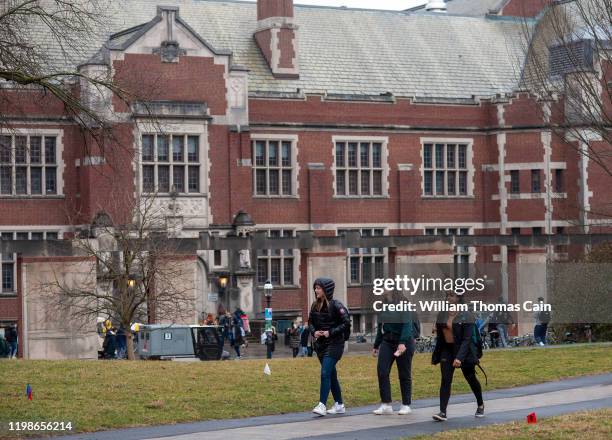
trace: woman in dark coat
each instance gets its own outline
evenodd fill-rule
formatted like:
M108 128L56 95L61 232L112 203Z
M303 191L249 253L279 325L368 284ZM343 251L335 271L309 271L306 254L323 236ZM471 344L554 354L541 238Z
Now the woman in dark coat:
M290 340L290 346L292 350L293 358L297 357L300 347L300 343L301 339L300 330L294 322L289 334Z
M350 319L348 311L344 305L333 298L335 285L334 281L328 278L318 278L313 285L316 298L311 307L308 321L311 333L315 339L314 348L321 364L320 403L313 409L314 413L323 416L327 414L339 414L346 413L342 398L340 384L337 377L336 365L342 357L345 340L344 335L346 331L350 331ZM330 389L335 401L334 406L328 410L326 405Z
M479 361L477 354L477 348L473 340L473 336L475 325L475 318L470 312L458 311L445 311L439 313L436 320L436 343L432 357L432 365L440 364L441 372L440 401L440 412L432 417L437 421L447 421L446 411L451 392L451 386L455 368L460 368L463 374L476 398L478 407L474 416L479 417L484 417L484 405L481 386L477 378L475 369ZM446 295L449 308L459 303L463 303L463 298L451 292Z

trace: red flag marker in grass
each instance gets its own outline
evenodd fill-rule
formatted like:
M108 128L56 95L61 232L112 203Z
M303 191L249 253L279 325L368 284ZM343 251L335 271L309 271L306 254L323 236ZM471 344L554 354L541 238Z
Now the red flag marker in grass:
M32 389L30 385L31 384L27 384L26 391L27 398L31 401L32 399Z
M530 424L536 424L537 422L537 420L536 413L534 412L527 415L527 423Z

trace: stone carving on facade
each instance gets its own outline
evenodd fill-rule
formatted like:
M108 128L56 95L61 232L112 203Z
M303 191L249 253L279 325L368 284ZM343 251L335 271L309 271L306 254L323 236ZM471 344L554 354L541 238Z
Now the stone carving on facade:
M179 43L176 41L164 41L161 43L161 47L153 49L153 53L161 55L162 62L178 62L180 56L186 54L186 50L179 47Z
M232 78L230 81L230 104L232 108L245 108L245 82L244 78Z
M247 249L243 249L239 251L239 265L241 269L251 269L251 264L250 251Z

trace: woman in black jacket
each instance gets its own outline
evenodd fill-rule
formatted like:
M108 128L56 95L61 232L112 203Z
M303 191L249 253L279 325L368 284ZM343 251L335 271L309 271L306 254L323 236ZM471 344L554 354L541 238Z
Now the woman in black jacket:
M310 308L309 323L310 331L315 339L314 348L321 364L320 403L313 409L314 413L323 416L327 414L345 414L345 408L342 398L340 384L337 377L336 365L342 356L345 342L344 338L345 330L350 331L350 320L348 311L343 304L333 298L335 285L334 281L328 278L319 278L314 282L315 300ZM334 406L328 410L326 405L330 389L335 401Z
M475 323L474 316L468 312L447 311L439 313L436 321L436 343L432 358L432 364L440 364L441 372L440 401L440 412L432 417L435 421L447 421L446 411L451 392L452 381L455 368L461 368L463 374L476 398L478 407L474 416L479 417L484 417L484 405L481 386L476 376L475 366L479 363L476 346L472 340ZM462 298L451 292L446 297L450 307L462 301Z

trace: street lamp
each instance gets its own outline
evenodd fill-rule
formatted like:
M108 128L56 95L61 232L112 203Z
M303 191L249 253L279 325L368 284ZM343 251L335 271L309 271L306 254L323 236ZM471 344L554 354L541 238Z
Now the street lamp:
M267 308L271 308L271 302L273 287L272 283L268 279L264 285L264 294L266 298L266 304Z
M219 293L223 294L224 293L229 281L229 280L228 276L224 275L220 275L217 280L218 285L219 289Z
M272 315L271 302L272 296L273 286L270 280L267 280L264 286L264 294L266 299L265 322L265 330L268 331L272 329Z
M127 281L127 287L131 289L135 287L136 283L136 279L132 276L130 275Z

